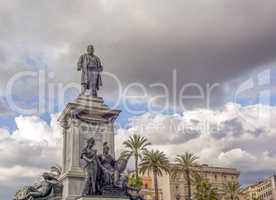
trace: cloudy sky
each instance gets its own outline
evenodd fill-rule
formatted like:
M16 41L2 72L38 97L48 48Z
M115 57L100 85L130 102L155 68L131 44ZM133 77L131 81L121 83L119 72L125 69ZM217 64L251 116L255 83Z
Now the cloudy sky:
M121 142L136 131L144 135L152 142L154 148L163 149L172 161L176 152L192 151L200 156L200 162L216 166L235 167L242 171L241 182L247 184L274 173L276 165L276 152L275 148L276 128L272 121L276 116L275 106L276 102L275 78L276 72L276 25L275 0L200 0L196 1L186 0L165 1L161 0L141 0L137 1L121 0L108 1L104 0L61 1L14 0L6 1L0 0L0 160L0 199L9 199L20 185L32 183L40 173L60 161L60 128L55 120L68 101L72 101L77 95L80 76L76 69L76 63L80 54L84 53L88 44L94 44L97 54L102 60L105 72L103 76L104 86L99 93L110 106L123 110L117 122L118 127L116 137L117 153L121 150Z

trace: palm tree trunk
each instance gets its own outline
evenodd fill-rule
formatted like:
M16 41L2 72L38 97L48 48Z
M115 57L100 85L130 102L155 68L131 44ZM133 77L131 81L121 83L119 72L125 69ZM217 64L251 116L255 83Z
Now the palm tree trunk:
M190 197L192 197L191 190L191 183L190 172L191 171L187 170L185 172L187 180L188 192L188 200L189 200L193 199Z
M139 156L135 155L135 172L136 178L135 176L136 180L136 184L138 181L139 176L138 167L138 157Z
M158 189L158 184L157 173L155 172L153 172L154 178L154 184L155 198L153 199L158 200L159 200Z

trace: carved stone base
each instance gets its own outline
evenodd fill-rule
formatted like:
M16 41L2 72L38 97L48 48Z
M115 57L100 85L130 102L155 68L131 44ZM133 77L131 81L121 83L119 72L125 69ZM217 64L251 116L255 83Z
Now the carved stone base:
M75 200L81 196L81 192L83 188L84 182L84 177L78 176L80 177L76 176L75 177L70 175L68 177L67 175L63 178L62 183L63 181L63 195L62 200Z
M102 152L103 143L107 142L110 147L111 155L114 156L114 121L121 111L111 109L106 105L104 103L103 99L99 97L92 97L83 95L78 97L75 101L68 103L58 120L63 128L63 154L62 165L63 171L60 180L63 184L63 189L62 200L75 200L81 196L84 184L84 174L83 167L85 163L80 159L81 151L86 145L87 140L92 137L94 138L96 143L95 147L100 155Z
M103 195L106 196L113 196L122 197L126 196L126 191L119 187L113 186L105 186L103 189Z
M98 196L100 197L82 197L79 199L77 200L129 200L129 198L125 198L117 197L119 198L113 197L102 197Z

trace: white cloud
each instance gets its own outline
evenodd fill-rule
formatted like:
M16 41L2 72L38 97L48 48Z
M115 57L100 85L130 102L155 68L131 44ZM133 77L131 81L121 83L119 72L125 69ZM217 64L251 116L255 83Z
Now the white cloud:
M48 125L46 121L41 120L39 117L35 116L31 116L27 117L20 116L15 118L15 121L18 129L12 134L13 138L17 139L18 140L28 140L28 141L33 143L37 143L45 141L46 142L50 145L54 145L59 137L56 132L57 132L58 127L57 123L52 122L57 120L56 119L55 115L52 119L51 126Z
M43 169L39 168L25 167L16 165L10 168L0 168L0 181L5 183L5 186L7 183L12 184L17 181L18 178L23 178L21 177L29 178L33 178L37 176L43 172Z
M238 148L225 152L221 152L218 157L218 160L222 163L227 166L228 165L233 165L233 164L241 166L244 164L245 166L246 167L255 163L256 163L257 160L256 157L245 151L239 148Z
M116 144L120 143L133 133L139 133L148 138L153 145L153 148L158 148L164 151L173 160L175 155L183 153L187 151L193 152L200 156L200 162L215 165L230 167L235 167L244 172L266 170L274 170L276 159L276 153L274 143L276 136L276 129L272 121L276 116L276 107L258 105L250 106L242 106L237 104L229 103L221 110L212 110L202 109L184 112L183 115L169 115L148 113L130 119L128 127L119 129L116 138ZM118 152L123 148L120 146Z
M61 134L60 129L57 123L57 114L52 116L51 124L49 125L43 120L36 116L21 116L14 118L18 129L11 133L5 129L0 129L0 161L1 159L0 168L0 198L6 199L8 195L10 199L17 188L23 185L32 183L43 171L48 170L53 165L60 164L61 146ZM7 194L7 188L11 193Z
M116 154L123 150L122 144L128 137L134 133L139 133L148 138L152 144L152 148L163 150L173 162L175 155L188 151L196 153L200 158L200 162L216 166L235 167L244 172L272 171L276 165L276 153L274 141L276 140L276 132L275 125L268 126L266 122L268 116L262 113L269 108L272 120L276 115L276 107L266 107L257 105L244 107L236 104L227 104L224 109L219 111L202 109L199 110L187 111L181 115L177 114L173 115L169 115L154 113L146 113L140 116L132 117L129 120L128 128L119 128L115 137ZM61 152L61 131L56 120L58 115L53 115L50 125L41 119L35 116L21 116L16 118L17 130L11 134L5 129L0 129L0 193L8 187L11 192L10 196L20 185L33 182L34 178L52 165L59 163ZM253 116L248 122L246 116ZM252 123L252 119L256 119Z

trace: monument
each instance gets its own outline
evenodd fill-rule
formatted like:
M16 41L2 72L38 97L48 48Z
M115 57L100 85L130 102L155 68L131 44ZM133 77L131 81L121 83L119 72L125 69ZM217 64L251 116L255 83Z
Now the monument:
M55 183L48 184L52 186L43 189L48 191L43 193L43 195L33 195L31 187L20 190L15 197L16 200L74 200L78 199L83 200L110 200L114 198L118 200L125 199L137 200L142 199L135 188L128 187L128 183L127 176L122 175L127 165L129 157L122 155L115 161L114 142L114 123L120 112L120 110L111 109L104 103L103 98L99 97L97 93L102 83L101 74L103 67L99 58L94 53L94 47L89 45L85 54L81 55L77 64L78 71L81 71L81 93L75 101L68 103L58 119L59 122L62 127L63 142L62 161L62 171L55 178ZM55 188L62 188L62 192L52 195ZM45 176L45 181L49 183L49 179Z

